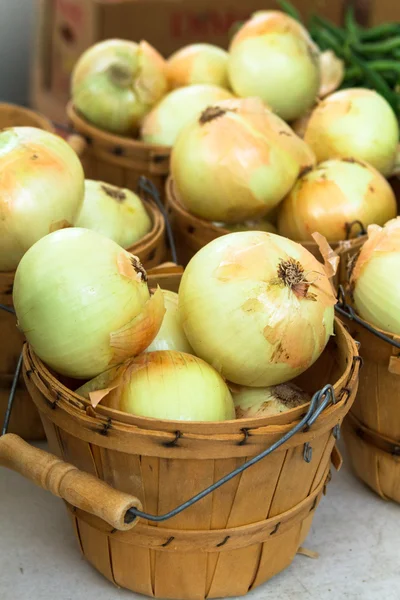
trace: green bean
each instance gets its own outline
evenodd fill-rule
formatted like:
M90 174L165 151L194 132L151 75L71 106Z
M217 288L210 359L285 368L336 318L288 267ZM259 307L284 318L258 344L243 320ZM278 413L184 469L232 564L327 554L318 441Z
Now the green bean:
M355 19L354 13L354 9L353 5L349 5L348 9L346 10L345 17L345 26L347 34L347 38L350 43L357 43L359 39L359 32L358 25Z
M343 29L335 25L328 20L318 15L314 15L311 17L311 21L320 28L326 29L328 31L336 38L338 42L342 43L346 40L346 35Z
M292 3L287 0L277 0L277 3L284 12L294 19L300 22L302 22L302 20L299 12Z
M368 29L363 30L359 33L362 41L367 41L378 40L387 37L400 34L400 27L398 23L384 23Z
M330 32L324 29L319 29L316 33L315 38L318 45L324 50L328 49L332 49L337 56L342 58L346 58L345 53L345 49Z
M397 105L397 101L394 94L386 82L380 74L373 70L369 68L368 64L356 56L357 55L352 54L351 59L354 65L358 66L363 73L366 79L372 87L386 99L396 112L398 108Z
M400 49L400 35L399 35L380 42L360 43L352 45L352 48L361 54L365 56L377 54L379 53L386 54L394 50Z

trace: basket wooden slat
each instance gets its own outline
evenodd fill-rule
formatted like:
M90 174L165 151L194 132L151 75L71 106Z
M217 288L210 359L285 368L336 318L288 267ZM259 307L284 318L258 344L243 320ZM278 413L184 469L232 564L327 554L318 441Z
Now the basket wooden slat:
M0 129L11 127L18 127L22 126L35 127L45 130L49 132L54 132L54 128L51 122L42 115L24 107L7 103L0 103Z
M357 389L358 370L355 345L338 321L335 337L318 363L301 380L303 387L312 393L329 381L334 383L338 402L322 413L309 431L298 433L278 450L187 510L167 521L155 524L141 520L132 531L118 532L100 519L78 509L70 512L81 549L88 561L108 579L118 585L149 596L194 600L243 595L288 566L308 533L314 512L328 479L330 457L335 444L334 427L341 422L352 403ZM160 514L171 509L214 482L278 439L301 418L305 408L295 409L277 417L215 423L180 423L139 418L98 406L95 411L89 403L66 388L49 373L27 346L24 353L24 369L27 384L43 420L52 451L82 469L96 475L118 489L136 495L150 514ZM176 290L179 284L180 269L173 266L169 283L166 265L162 265L149 274L150 284ZM304 462L304 445L307 441L312 447L311 463ZM178 440L175 434L178 427L182 433ZM249 431L244 441L243 426Z
M154 202L142 199L144 205L152 221L152 227L149 233L128 249L128 251L137 256L143 264L146 269L150 269L155 267L163 262L166 256L167 251L165 233L165 226L164 219L160 211L157 207Z
M72 126L76 133L82 136L86 142L86 146L81 158L86 178L93 179L99 179L114 185L127 188L135 191L140 177L144 175L150 179L157 187L161 197L163 197L165 181L169 171L170 147L154 145L130 138L116 135L99 129L89 123L78 114L71 102L67 107L67 114Z

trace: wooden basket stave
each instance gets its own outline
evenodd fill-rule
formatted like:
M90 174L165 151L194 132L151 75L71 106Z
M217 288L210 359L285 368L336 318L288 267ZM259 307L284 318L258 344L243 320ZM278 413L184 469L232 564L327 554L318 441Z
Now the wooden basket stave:
M79 151L86 178L101 180L120 187L125 187L134 191L137 189L138 181L141 176L145 176L155 184L162 198L163 197L165 180L169 172L170 147L154 145L137 140L109 133L99 129L83 119L74 108L71 102L67 107L68 117L74 130L82 139Z
M111 581L118 585L149 596L190 599L242 595L289 565L308 532L314 511L323 490L328 475L330 458L335 446L334 429L348 410L356 394L358 366L352 359L356 354L356 347L341 325L336 323L337 336L313 372L313 383L309 382L314 391L331 377L336 380L335 390L340 402L324 411L309 431L296 434L287 444L179 515L156 525L140 520L134 531L120 534L100 520L80 510L69 510L82 552L90 562ZM305 409L297 409L276 417L212 424L178 423L139 418L99 406L94 411L86 401L67 389L48 372L27 347L23 358L26 382L42 417L51 451L85 471L94 474L119 490L137 496L147 511L155 515L166 512L206 487L276 441L300 418ZM151 283L174 289L180 284L176 268L168 287L166 270L161 266L149 278ZM312 445L312 463L304 462L304 443ZM249 429L245 437L242 427ZM175 435L179 426L181 437Z

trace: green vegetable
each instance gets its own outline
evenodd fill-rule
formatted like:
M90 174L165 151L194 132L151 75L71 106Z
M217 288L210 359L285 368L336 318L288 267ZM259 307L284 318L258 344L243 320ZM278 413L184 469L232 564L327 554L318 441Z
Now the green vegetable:
M277 3L283 11L294 19L300 22L302 22L302 20L301 16L299 12L292 3L287 0L277 0Z

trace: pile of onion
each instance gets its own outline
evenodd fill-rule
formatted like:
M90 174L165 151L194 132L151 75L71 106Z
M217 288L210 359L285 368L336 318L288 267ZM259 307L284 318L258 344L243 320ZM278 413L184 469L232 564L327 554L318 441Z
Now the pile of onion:
M374 223L382 225L395 216L397 209L395 196L391 187L384 177L373 167L364 162L352 159L338 159L323 162L300 177L280 207L278 218L278 229L280 234L298 241L312 240L312 234L317 231L330 242L344 240L357 234L360 228L350 228L350 224L358 220L365 227Z
M165 313L160 330L152 342L145 351L150 352L165 350L172 350L192 354L193 351L187 339L183 330L180 318L178 303L178 294L168 290L161 290L164 298Z
M312 113L305 128L304 139L314 151L318 161L322 161L332 158L354 158L368 162L384 175L389 177L395 164L399 137L399 128L396 116L389 104L383 97L374 91L360 88L340 90L325 98L315 109Z
M263 232L238 232L219 237L200 250L189 263L183 275L179 291L179 308L184 331L195 353L215 367L228 380L241 385L258 387L269 386L289 381L310 367L322 353L333 331L335 297L325 268L301 245L279 236Z
M77 155L63 139L51 133L32 127L16 127L0 131L0 271L11 271L15 269L25 252L42 237L55 230L72 226L81 208L84 195L84 173Z
M365 320L376 327L389 333L400 336L400 216L386 224L383 228L373 225L368 228L368 239L363 246L352 269L350 280L350 288L357 313Z
M138 259L111 240L96 232L80 228L70 228L53 233L43 238L28 250L19 264L15 277L13 296L19 327L37 355L56 372L73 378L84 379L96 376L112 366L140 353L147 348L158 332L165 312L162 293L159 288L151 297L147 284L146 273Z
M177 89L166 95L144 119L141 128L141 137L146 143L157 144L168 146L172 146L185 125L193 120L208 106L233 97L227 90L214 85L198 84Z
M193 421L223 421L235 418L235 411L231 394L224 380L209 364L194 356L181 352L164 350L146 353L116 368L110 370L78 389L77 393L91 400L94 406L102 400L102 405L139 416L161 419Z
M116 187L101 181L85 180L85 193L83 205L75 222L75 226L94 230L108 237L125 249L130 247L142 238L151 230L152 224L151 219L139 197L128 189Z
M171 171L179 198L188 211L207 220L228 223L238 223L251 219L257 219L271 212L289 191L302 171L315 164L314 154L303 140L296 136L288 125L264 106L260 100L253 98L228 100L208 108L195 120L188 124L180 134L173 148L171 162Z
M197 43L186 46L180 49L170 56L166 64L166 70L169 85L171 89L196 84L212 84L225 88L229 88L228 69L228 53L221 48L210 44L202 43Z
M252 16L235 35L230 45L228 69L231 86L235 93L240 97L258 96L282 118L289 121L298 118L314 105L320 88L320 74L319 51L304 27L292 18L279 11L259 11Z
M136 132L140 121L167 92L167 83L165 62L161 55L145 41L138 43L125 40L112 39L97 43L83 53L76 64L72 76L72 97L75 108L89 121L100 128L117 134L128 135Z

